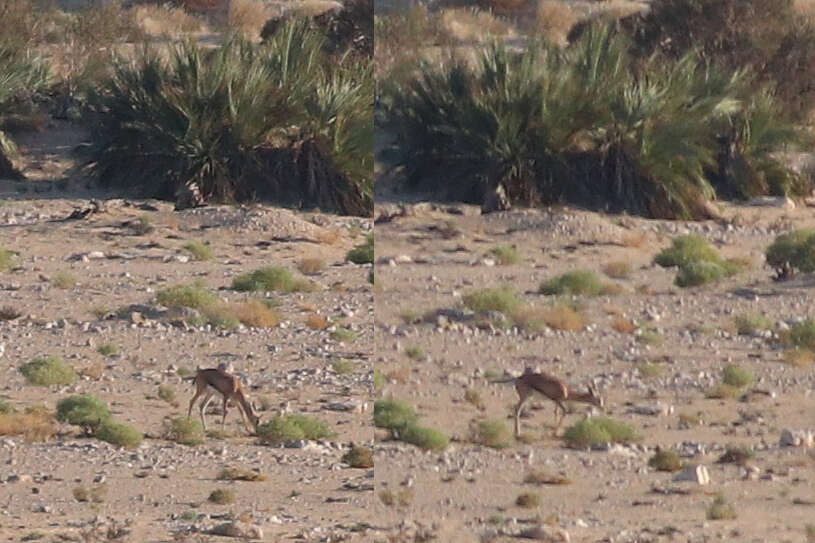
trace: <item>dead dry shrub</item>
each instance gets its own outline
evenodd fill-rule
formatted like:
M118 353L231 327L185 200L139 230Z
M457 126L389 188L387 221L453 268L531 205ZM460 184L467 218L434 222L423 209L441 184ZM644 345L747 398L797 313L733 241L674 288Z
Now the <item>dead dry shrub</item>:
M471 7L465 8L453 8L444 10L441 14L441 19L440 23L445 32L453 39L459 42L468 43L483 40L488 37L507 37L513 34L512 25L506 20L490 12Z
M617 279L623 279L629 277L632 270L631 262L625 261L611 261L603 266L603 272L609 277Z
M277 326L280 322L280 317L278 313L260 300L249 300L251 301L233 303L229 305L230 311L234 317L247 326L258 328L272 328Z
M77 370L80 376L86 377L92 380L99 380L104 372L104 365L100 362L96 362L84 368L81 368Z
M47 441L56 433L57 429L52 415L44 410L34 409L29 409L22 413L6 413L0 414L0 435L22 435L27 442L34 442Z
M629 334L633 333L637 330L637 326L630 320L621 316L616 316L612 321L611 327L616 331L620 333Z
M544 320L549 327L556 330L571 331L578 331L584 329L587 323L584 317L577 311L568 305L562 304L557 304L548 310L544 315Z
M581 17L569 4L560 0L540 0L537 8L536 29L540 36L553 43L566 46L568 33Z
M326 263L323 259L316 257L309 257L307 258L303 258L298 264L298 270L305 275L313 275L322 272L326 267Z
M157 38L178 39L187 34L206 30L206 26L203 20L187 12L183 8L170 5L143 4L133 8L134 18L143 34L150 37Z
M260 0L230 0L228 12L228 27L234 31L240 32L251 38L260 37L261 30L268 19L280 15L277 9L273 8L270 4Z
M329 324L329 323L326 317L317 313L310 313L306 319L306 323L309 328L313 330L321 330L326 328Z
M647 242L647 235L643 232L636 231L632 232L628 232L622 236L621 242L620 242L622 246L632 248L641 248L645 246Z

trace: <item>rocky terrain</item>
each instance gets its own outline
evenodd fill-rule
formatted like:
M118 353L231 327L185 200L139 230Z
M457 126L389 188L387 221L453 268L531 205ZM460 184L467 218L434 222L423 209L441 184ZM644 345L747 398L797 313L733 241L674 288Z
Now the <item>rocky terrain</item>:
M257 206L240 207L216 206L173 212L171 204L153 201L101 200L99 207L63 194L49 184L33 190L8 184L0 202L0 246L14 253L11 269L0 272L0 369L2 376L1 398L18 412L37 407L52 413L58 400L74 394L93 394L107 402L116 420L131 425L146 435L142 445L129 451L81 434L76 426L56 423L56 434L44 441L28 440L22 435L0 436L0 541L230 541L219 527L237 519L244 536L262 541L368 541L374 470L351 468L341 460L351 444L371 444L373 291L368 279L369 266L346 262L347 251L363 241L373 225L367 220ZM223 362L231 365L246 382L251 399L261 406L261 423L281 413L305 414L325 421L336 436L322 441L294 441L285 446L265 446L247 434L236 408L231 409L222 434L217 400L207 416L211 433L202 446L181 445L165 438L165 420L185 415L194 388L181 377ZM275 308L281 322L270 328L243 326L224 328L198 322L193 311L174 312L157 304L156 293L169 287L196 281L230 304L259 297ZM313 292L243 293L229 288L235 276L266 266L281 266L317 285ZM59 356L82 376L74 385L46 387L28 384L18 367L38 356ZM261 482L215 480L226 466L254 470L266 477ZM234 490L235 503L220 506L207 498L218 487ZM200 261L183 245L194 241L209 246L213 258ZM78 500L78 488L90 489L92 499ZM313 263L304 276L297 268L305 258Z
M815 539L812 523L815 456L812 451L812 369L806 360L793 364L780 339L785 331L811 314L812 276L804 274L780 283L764 263L764 250L780 232L815 225L811 208L768 200L769 206L724 205L724 220L690 223L598 214L569 208L508 211L482 216L476 207L424 203L404 206L378 203L376 228L375 369L383 375L378 397L405 400L416 408L422 425L446 432L452 441L443 451L425 451L392 438L386 429L376 429L376 515L385 524L376 541L511 541L521 538L550 541L606 542L707 541L801 542ZM588 405L573 404L561 430L554 436L553 402L540 398L524 411L522 440L497 449L474 442L474 428L483 418L501 421L511 431L516 394L511 384L491 384L491 379L520 374L526 365L555 374L579 389L592 383L605 398L605 416L632 426L642 436L638 442L568 449L562 431L591 413ZM680 234L699 233L725 256L750 261L750 269L711 285L684 289L674 285L675 270L654 265L654 256ZM576 332L547 327L535 331L500 324L501 315L478 316L464 307L463 298L478 289L508 285L533 309L554 307L558 301L575 308L585 322ZM539 294L539 284L560 274L578 269L591 269L614 287L609 294L560 298ZM753 373L756 379L730 398L710 398L728 364ZM659 472L648 464L658 448L675 451L688 471ZM768 329L737 330L736 318L756 314L765 317ZM512 247L521 260L504 266L493 251L497 246Z

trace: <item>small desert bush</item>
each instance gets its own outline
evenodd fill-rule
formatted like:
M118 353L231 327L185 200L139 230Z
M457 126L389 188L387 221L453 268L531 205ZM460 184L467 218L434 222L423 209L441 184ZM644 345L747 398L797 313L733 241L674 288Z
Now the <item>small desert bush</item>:
M543 485L567 485L572 484L572 481L566 477L559 475L555 475L543 470L529 472L524 478L524 483L528 484Z
M291 272L285 268L269 266L239 276L232 281L232 289L239 291L266 291L295 292L308 292L314 290L313 284L309 281L295 278Z
M524 508L535 508L539 506L541 501L539 494L530 492L526 492L517 496L515 503L518 506Z
M731 520L737 518L737 514L733 506L727 503L726 499L723 494L718 494L711 505L708 509L706 515L708 520Z
M260 472L240 467L226 467L218 474L217 479L222 480L235 480L255 482L264 481L268 478Z
M266 21L276 15L276 12L269 3L259 0L231 0L229 4L227 17L228 21L228 25L231 30L243 33L247 38L256 38L261 35L261 31Z
M170 5L142 4L131 8L134 13L134 18L143 34L154 38L179 39L184 35L202 30L205 26L203 21L190 14L182 7L177 7Z
M25 412L0 413L0 435L5 435L14 436L21 435L28 442L33 442L46 441L52 437L58 431L51 415L40 411L28 410Z
M675 285L682 287L693 287L715 282L725 277L726 273L724 268L717 262L700 261L690 263L681 267L675 279Z
M107 487L104 485L96 485L90 489L82 486L75 487L72 491L74 499L79 502L87 502L100 503L104 502L107 491Z
M663 471L672 472L680 470L683 466L683 463L677 453L674 450L660 449L648 460L648 465L659 471Z
M703 422L701 414L697 414L685 412L684 413L680 413L678 417L679 421L679 425L680 429L685 429L690 428L701 425Z
M664 370L664 366L661 364L649 362L643 362L637 365L637 369L642 378L653 378L658 376L662 374Z
M374 239L373 234L369 234L366 239L366 242L357 246L346 254L346 259L356 264L372 264L374 260Z
M486 288L470 292L463 297L463 301L466 307L476 312L493 311L499 312L508 315L521 306L522 302L515 292L508 285L496 288Z
M630 262L624 261L612 261L603 266L603 272L609 277L617 279L623 279L629 277L632 270L632 266Z
M143 434L129 424L117 423L107 419L98 429L95 433L96 438L114 445L126 448L134 448L141 444L143 438Z
M745 313L735 317L734 321L738 335L751 335L758 331L768 330L772 329L772 321L765 316L758 313Z
M719 262L721 258L717 250L704 238L695 234L690 234L673 238L671 247L665 249L658 253L654 259L655 263L662 267L681 267L694 262L704 261L711 262Z
M512 433L506 424L502 421L494 419L480 420L473 426L472 431L471 440L475 443L488 447L498 449L509 447L512 441Z
M574 25L580 20L580 14L567 3L560 0L539 0L537 7L537 11L536 30L543 38L553 43L561 45L565 45L567 41L567 36Z
M383 504L390 507L399 505L403 507L408 506L413 502L414 496L413 488L406 487L401 489L397 492L387 489L382 490L379 494L379 498Z
M723 371L723 383L737 388L741 388L751 384L755 381L755 377L752 372L741 368L733 364L728 364Z
M591 417L580 421L567 428L563 436L568 446L575 448L582 448L607 443L627 443L639 440L640 436L632 426L606 417Z
M65 363L61 358L53 356L47 357L38 357L20 367L20 371L26 378L29 383L40 386L67 385L73 384L79 377L73 368Z
M418 420L418 416L412 406L406 402L394 399L377 400L374 405L374 420L375 426L388 429L393 432L397 432L408 425L415 424Z
M235 503L236 499L235 492L231 489L221 488L212 491L208 497L209 502L221 505L226 505Z
M199 283L184 285L178 285L159 291L156 296L156 301L160 304L169 307L177 306L203 310L217 302L218 298L206 289L204 285Z
M79 426L88 434L93 434L106 422L111 418L110 412L105 402L92 395L78 395L65 398L59 401L57 405L56 420Z
M779 235L765 251L766 264L775 269L779 277L786 277L790 271L798 271L806 273L815 271L815 229L802 229Z
M203 427L200 421L196 419L184 417L178 417L165 421L164 434L167 439L185 445L198 445L203 443L205 436Z
M321 315L317 313L310 313L306 319L306 324L310 329L315 330L321 330L328 327L329 323L325 316Z
M712 399L728 399L737 397L740 392L739 388L725 383L721 383L708 390L705 397Z
M547 295L579 295L596 296L605 293L607 289L595 272L588 270L578 270L563 274L541 284L539 288L539 293Z
M342 375L353 373L356 369L356 365L351 361L342 359L344 360L337 360L332 363L332 368L335 373Z
M15 254L11 251L0 246L0 272L6 271L12 267L15 258Z
M214 257L213 252L209 245L206 244L199 241L192 241L183 245L183 249L190 253L193 259L197 261L209 261Z
M5 400L1 398L0 399L0 415L5 414L9 414L15 412L15 410L11 404L10 404Z
M369 447L357 445L353 445L351 449L343 455L342 460L344 463L348 464L353 468L361 468L365 469L374 467L373 450Z
M815 353L808 349L795 348L784 351L783 359L786 364L801 368L806 368L812 366L815 361Z
M275 328L280 322L280 317L278 313L260 300L251 300L249 301L232 303L227 305L227 310L233 317L246 326L257 328Z
M75 287L77 283L76 277L69 272L56 272L51 278L51 283L59 288L64 289L71 289Z
M106 357L110 357L114 356L119 353L119 348L116 344L112 343L103 343L98 346L96 350L101 355Z
M628 334L632 334L636 331L638 327L630 320L624 317L620 316L615 316L612 321L611 328L620 333Z
M784 334L785 342L797 348L815 351L815 320L809 318L801 322L794 325Z
M464 394L464 400L476 407L478 409L482 411L486 409L485 403L480 393L474 389L468 388Z
M751 449L745 446L728 446L724 454L722 454L716 462L719 463L730 463L744 466L747 462L755 457L755 452Z
M2 306L0 309L0 321L7 321L14 320L23 315L15 308L11 306Z
M298 270L305 275L313 275L317 274L321 272L326 269L326 264L324 260L320 258L305 258L299 261L298 266Z
M583 330L586 326L586 321L582 314L569 305L563 304L556 304L543 313L543 319L547 326L555 330L574 331Z
M347 328L343 327L339 327L328 335L332 340L337 341L343 343L349 343L354 341L357 337L357 333Z
M403 428L399 433L400 440L414 445L425 450L440 451L446 448L449 443L449 437L440 431L432 428L422 426L418 424L412 424Z
M167 384L160 384L158 387L157 394L160 399L166 402L171 405L178 405L176 397L176 393L175 389L171 386Z
M257 434L261 443L273 445L302 439L313 440L325 439L334 435L327 423L323 421L309 416L296 414L292 415L277 416L257 427Z
M410 346L405 349L405 354L409 359L413 360L417 360L421 359L425 357L425 352L421 347L417 346Z
M663 339L663 335L658 332L654 330L646 329L639 329L635 339L640 343L648 345L657 345L662 343Z
M521 260L516 248L511 246L501 245L492 248L489 252L500 265L513 265L519 263Z

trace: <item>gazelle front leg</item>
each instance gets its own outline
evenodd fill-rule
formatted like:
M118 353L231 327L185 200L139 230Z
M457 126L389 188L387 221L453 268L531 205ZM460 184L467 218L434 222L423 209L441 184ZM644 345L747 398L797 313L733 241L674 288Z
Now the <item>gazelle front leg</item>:
M557 432L560 428L566 413L566 409L561 401L556 401L555 410L556 422L555 435L557 435Z
M205 418L205 414L206 410L211 402L213 398L213 392L207 392L207 394L201 402L199 406L200 416L202 423L203 428L206 433L207 429Z
M520 437L520 418L522 410L526 401L529 397L522 397L519 401L516 407L515 412L515 436L516 438Z

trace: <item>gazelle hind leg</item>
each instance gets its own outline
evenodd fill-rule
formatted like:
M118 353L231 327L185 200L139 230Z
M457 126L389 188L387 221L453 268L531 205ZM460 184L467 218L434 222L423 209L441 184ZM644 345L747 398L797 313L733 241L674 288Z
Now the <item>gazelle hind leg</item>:
M525 403L528 398L521 398L516 406L515 413L515 434L516 438L520 436L520 417Z
M189 403L188 412L188 420L191 416L191 413L196 400L200 397L203 391L202 389L197 389L194 395L190 401Z
M211 392L207 392L206 395L199 405L200 416L202 423L203 428L206 433L207 429L205 418L205 414L206 410L211 402L213 398L213 394Z

